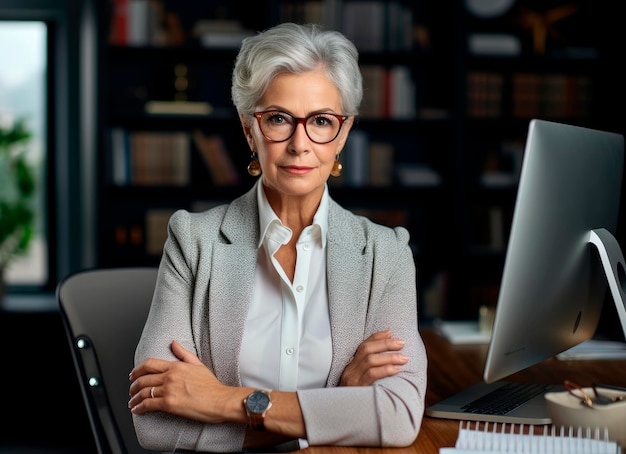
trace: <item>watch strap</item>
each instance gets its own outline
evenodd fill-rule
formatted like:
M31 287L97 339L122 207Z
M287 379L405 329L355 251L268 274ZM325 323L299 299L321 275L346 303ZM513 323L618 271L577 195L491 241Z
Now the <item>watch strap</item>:
M266 431L265 425L264 424L265 416L265 412L262 414L257 414L249 412L248 413L248 417L249 425L253 431Z

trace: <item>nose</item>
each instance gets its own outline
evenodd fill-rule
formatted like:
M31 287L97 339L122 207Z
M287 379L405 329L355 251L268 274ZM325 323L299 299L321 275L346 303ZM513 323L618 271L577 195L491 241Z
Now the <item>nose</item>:
M304 152L308 150L308 146L310 142L305 126L305 119L301 119L296 122L295 130L290 139L289 146L289 150L293 153L297 153Z

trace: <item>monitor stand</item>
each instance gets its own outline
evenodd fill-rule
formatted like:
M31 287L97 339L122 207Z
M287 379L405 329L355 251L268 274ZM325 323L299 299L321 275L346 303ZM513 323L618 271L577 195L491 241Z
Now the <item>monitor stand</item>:
M589 233L589 238L588 242L592 244L596 247L600 257L612 296L621 324L624 335L626 339L626 267L624 257L617 241L613 235L605 228L591 230Z

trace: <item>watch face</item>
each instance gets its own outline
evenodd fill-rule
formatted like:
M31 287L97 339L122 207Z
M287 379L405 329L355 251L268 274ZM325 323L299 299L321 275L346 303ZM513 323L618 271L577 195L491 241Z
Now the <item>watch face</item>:
M246 401L246 405L250 412L258 414L262 414L268 408L270 401L269 396L265 393L259 391L255 391L249 395Z

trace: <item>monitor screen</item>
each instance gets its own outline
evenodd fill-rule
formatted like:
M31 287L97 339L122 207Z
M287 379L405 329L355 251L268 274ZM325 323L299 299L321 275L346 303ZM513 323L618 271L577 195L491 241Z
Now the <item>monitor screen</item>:
M494 322L484 373L484 382L491 383L544 360L593 337L596 330L609 284L618 285L624 274L624 261L614 236L618 218L624 160L623 135L541 120L532 120L530 123ZM621 297L616 306L626 333L626 314ZM614 300L624 290L611 288Z

